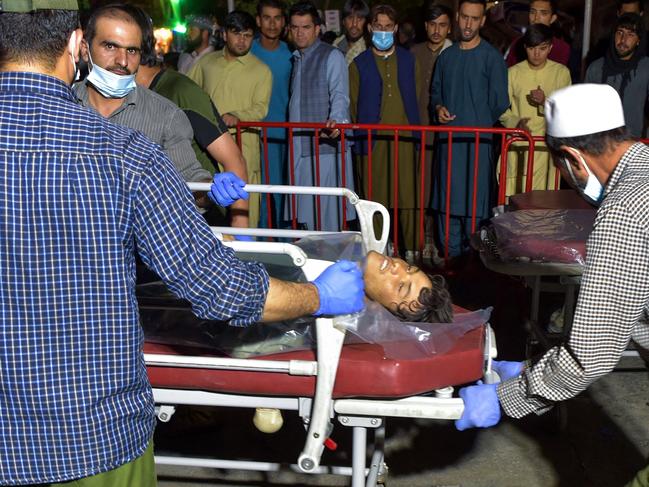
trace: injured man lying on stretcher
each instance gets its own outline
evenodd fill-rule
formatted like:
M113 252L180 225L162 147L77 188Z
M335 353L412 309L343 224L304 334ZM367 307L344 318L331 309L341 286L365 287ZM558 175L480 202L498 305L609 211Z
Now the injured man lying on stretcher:
M429 275L417 267L409 264L401 259L387 256L371 251L363 257L360 237L352 234L331 235L305 238L295 243L310 257L316 256L323 260L349 259L357 261L363 269L366 297L366 310L359 320L371 323L372 330L378 322L381 329L399 322L450 323L453 319L452 301L443 277L439 275ZM231 326L225 323L199 319L192 314L188 303L174 297L159 280L138 285L137 290L141 320L148 341L181 345L205 347L222 352L230 356L245 357L307 347L313 342L310 328L315 318L303 318L282 323L258 324L243 328ZM288 280L307 282L300 268L290 265L265 261L263 262L271 276Z

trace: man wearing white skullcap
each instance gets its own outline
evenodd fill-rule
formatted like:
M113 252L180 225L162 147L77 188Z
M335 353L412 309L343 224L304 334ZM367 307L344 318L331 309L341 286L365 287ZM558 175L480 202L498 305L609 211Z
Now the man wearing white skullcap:
M649 147L630 139L626 128L622 103L616 91L608 85L579 84L555 92L546 100L545 113L547 127L546 142L563 177L591 203L598 207L595 224L587 243L587 257L570 337L562 344L552 348L540 358L525 362L495 362L493 367L503 381L499 384L489 384L466 387L459 392L465 403L464 416L455 424L460 429L494 426L500 419L502 410L508 416L519 418L533 412L542 413L556 402L576 396L598 378L613 370L631 338L644 349L649 345L649 321L646 316L649 305ZM630 486L649 486L649 470L640 472Z

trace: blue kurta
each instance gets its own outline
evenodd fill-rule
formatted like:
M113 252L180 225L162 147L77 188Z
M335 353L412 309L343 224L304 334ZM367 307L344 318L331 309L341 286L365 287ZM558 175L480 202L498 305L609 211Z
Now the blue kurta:
M269 66L272 73L273 81L271 97L267 116L263 121L272 122L286 122L288 114L289 88L292 65L292 55L286 43L281 40L279 47L272 51L263 48L258 39L254 39L251 52ZM283 185L288 183L287 170L287 130L282 128L268 128L267 133L268 149L268 175L266 171L265 156L263 145L263 134L260 135L262 145L261 150L261 159L262 183L267 184ZM273 195L274 202L273 215L274 227L281 227L283 195ZM267 208L267 198L262 195L260 219L260 227L269 227Z
M466 50L460 49L459 42L444 50L438 58L431 88L431 106L434 111L436 105L444 105L455 118L447 126L492 127L509 105L507 82L507 69L501 54L483 39L477 47ZM468 219L464 222L470 226L473 188L475 133L453 134L450 216ZM478 224L489 216L494 178L492 135L482 135L480 139L476 219ZM448 152L448 135L440 132L437 145L437 160L431 205L441 213L446 213L446 191ZM468 237L466 225L463 236L452 231L450 246L451 255L457 255Z

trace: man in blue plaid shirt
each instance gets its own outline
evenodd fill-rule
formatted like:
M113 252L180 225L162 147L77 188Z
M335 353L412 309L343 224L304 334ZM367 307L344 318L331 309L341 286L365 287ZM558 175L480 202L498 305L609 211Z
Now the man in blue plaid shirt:
M305 314L340 314L358 311L363 307L363 283L360 270L350 262L335 263L311 284L288 283L270 278L260 265L240 261L214 238L196 209L190 192L162 149L135 131L111 124L96 113L79 106L69 86L75 77L81 39L76 0L0 0L0 271L0 485L58 484L78 478L77 486L155 486L151 440L155 421L153 399L142 354L143 338L134 291L136 253L179 296L191 302L196 315L241 326L254 322L287 319ZM125 51L134 47L112 43L112 48Z

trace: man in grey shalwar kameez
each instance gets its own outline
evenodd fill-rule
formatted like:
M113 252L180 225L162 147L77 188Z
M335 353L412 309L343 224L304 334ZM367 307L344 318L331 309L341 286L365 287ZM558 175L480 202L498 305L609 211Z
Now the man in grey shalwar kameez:
M316 177L316 152L314 130L294 130L294 185L342 187L353 189L352 161L349 147L345 149L344 179L340 144L338 138L341 132L335 128L335 123L349 123L349 89L347 64L341 51L319 40L321 20L315 7L309 2L299 2L291 7L289 14L289 25L294 43L298 49L293 53L294 61L291 83L291 95L289 103L289 122L326 122L330 129L320 131L319 154L319 181ZM320 229L336 231L342 228L342 199L334 197L320 197ZM297 221L312 230L317 228L318 212L312 196L296 196ZM356 218L352 206L346 204L346 220ZM293 198L289 197L289 208L293 203ZM291 217L295 214L292 208Z

